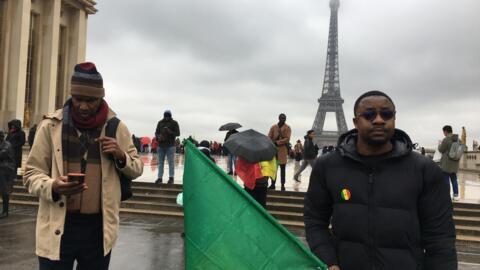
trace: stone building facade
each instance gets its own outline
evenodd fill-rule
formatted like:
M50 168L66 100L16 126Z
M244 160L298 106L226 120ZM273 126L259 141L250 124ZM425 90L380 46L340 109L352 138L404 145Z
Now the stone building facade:
M40 121L42 116L62 106L67 96L73 67L77 63L85 60L87 22L88 16L97 13L94 0L0 0L0 127L6 128L8 120L15 119L20 119L26 128Z

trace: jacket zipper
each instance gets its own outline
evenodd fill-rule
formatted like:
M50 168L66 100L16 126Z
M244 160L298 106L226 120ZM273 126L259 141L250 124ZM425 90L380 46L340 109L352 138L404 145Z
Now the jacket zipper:
M374 231L373 224L374 216L373 209L374 211L373 198L373 191L374 177L372 172L369 173L368 188L368 237L369 255L372 268L370 269L375 270L374 253L374 240L373 235Z

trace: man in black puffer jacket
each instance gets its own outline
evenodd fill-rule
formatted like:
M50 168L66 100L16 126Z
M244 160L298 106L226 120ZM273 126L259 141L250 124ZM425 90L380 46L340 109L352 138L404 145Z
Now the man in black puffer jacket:
M412 151L412 142L406 133L395 128L395 107L392 100L381 91L370 91L357 98L354 109L355 116L354 123L356 128L341 136L336 151L319 158L314 167L305 201L305 225L307 242L314 253L329 266L329 270L408 270L413 269L436 270L450 270L457 269L457 262L455 246L455 229L452 216L452 205L446 184L443 180L442 171L430 160ZM330 232L329 227L330 222L332 227Z

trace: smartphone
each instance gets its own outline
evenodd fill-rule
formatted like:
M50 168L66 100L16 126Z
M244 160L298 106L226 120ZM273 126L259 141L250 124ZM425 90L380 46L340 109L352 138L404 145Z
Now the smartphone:
M83 184L85 180L85 174L81 173L68 173L67 178L68 176L68 182L72 182L76 181L80 184Z

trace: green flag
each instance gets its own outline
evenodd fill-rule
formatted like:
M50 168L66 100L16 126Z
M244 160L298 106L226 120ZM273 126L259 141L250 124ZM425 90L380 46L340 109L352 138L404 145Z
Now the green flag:
M190 142L186 142L185 146L186 152L183 183L184 220L185 224L185 269L249 269L326 269L325 265L306 248L300 241L281 225L248 194L221 169L217 166L202 153Z

